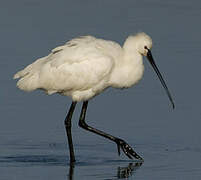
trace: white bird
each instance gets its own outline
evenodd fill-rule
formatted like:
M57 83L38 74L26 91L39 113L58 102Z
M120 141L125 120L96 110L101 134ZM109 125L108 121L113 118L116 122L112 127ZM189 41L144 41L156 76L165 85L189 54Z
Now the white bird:
M152 39L146 34L142 32L135 35L132 35L127 38L122 47L117 43L112 41L96 38L92 36L83 36L71 40L62 46L57 47L51 51L49 55L39 59L14 75L14 79L19 78L21 79L17 82L17 87L25 91L32 91L38 89L44 90L48 94L58 93L72 98L72 103L69 111L66 117L65 122L70 154L70 163L75 162L75 158L71 132L71 119L77 102L83 101L82 109L79 121L79 125L83 128L87 130L102 136L111 140L117 144L118 152L120 155L120 149L130 158L134 157L138 159L143 160L125 141L121 139L108 134L87 125L85 121L85 118L88 102L92 98L100 93L108 87L119 88L128 88L134 85L142 78L144 70L143 60L143 56L146 56L157 74L174 108L174 103L166 85L154 61L150 50L152 47Z

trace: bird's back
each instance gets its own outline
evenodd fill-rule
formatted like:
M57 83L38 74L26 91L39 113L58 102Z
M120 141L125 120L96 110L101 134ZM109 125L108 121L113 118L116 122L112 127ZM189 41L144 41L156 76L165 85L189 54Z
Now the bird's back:
M121 47L117 43L100 39L90 36L85 36L76 38L69 41L64 45L53 49L49 55L45 57L39 59L25 68L25 69L15 74L14 78L21 78L16 85L21 89L27 91L31 91L37 89L41 89L45 90L49 94L57 92L66 95L70 96L77 100L81 100L86 99L92 97L96 94L101 91L109 85L107 83L116 61L121 55Z

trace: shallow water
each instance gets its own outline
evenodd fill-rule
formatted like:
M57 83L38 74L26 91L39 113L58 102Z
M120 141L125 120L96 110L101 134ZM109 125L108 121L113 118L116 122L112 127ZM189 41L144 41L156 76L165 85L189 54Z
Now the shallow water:
M142 179L200 179L200 168L199 163L200 159L201 148L193 147L183 147L182 145L174 144L170 147L166 144L141 144L137 145L139 150L146 156L144 163L137 161L128 160L122 156L118 157L115 153L110 150L106 152L107 148L105 144L96 144L95 148L91 147L88 145L76 145L75 148L80 150L77 154L77 161L74 166L70 166L68 157L66 153L66 148L65 144L50 143L46 142L36 144L25 142L27 143L18 143L10 145L3 145L3 151L0 160L1 178L4 179L53 179L57 178L62 179L117 179L125 178Z
M0 4L0 18L1 26L0 30L1 42L0 80L2 84L0 94L1 119L0 124L0 179L4 180L61 179L81 179L92 180L99 179L103 180L128 178L129 179L155 180L168 179L182 180L189 179L201 179L201 135L200 131L201 125L201 100L200 96L201 88L200 82L201 52L201 27L200 23L201 15L201 2L197 0L189 1L183 1L175 0L164 2L158 0L140 1L103 0L99 1L86 0L53 2L47 1L31 0L27 1L23 0L16 2L9 0ZM140 31L144 31L152 37L154 44L152 51L156 62L175 100L176 107L173 111L159 80L144 58L145 73L143 78L138 85L129 89L121 90L109 89L89 102L87 121L90 125L126 140L144 159L143 163L136 161L130 161L123 154L119 157L117 153L116 145L102 138L80 129L77 124L81 107L78 105L73 117L73 137L77 162L74 167L70 167L68 153L65 130L62 122L70 105L70 99L57 95L47 96L41 92L24 93L16 88L16 84L12 77L14 73L35 60L49 53L51 49L62 44L68 40L76 36L89 34L108 39L115 40L121 44L128 35Z

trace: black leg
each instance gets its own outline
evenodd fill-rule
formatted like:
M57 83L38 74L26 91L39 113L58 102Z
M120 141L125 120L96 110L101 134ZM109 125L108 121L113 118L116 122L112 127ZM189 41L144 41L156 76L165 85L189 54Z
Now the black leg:
M71 127L71 121L74 110L77 102L72 102L71 106L66 117L64 122L66 130L68 141L70 156L70 163L71 163L75 162L75 158L73 144L72 140Z
M134 157L137 159L143 160L127 143L123 140L119 138L113 136L104 132L87 125L85 121L86 111L87 111L88 101L84 101L83 104L79 121L79 126L85 129L86 130L90 131L94 133L104 137L116 143L117 145L119 156L120 154L120 147L124 153L131 159Z

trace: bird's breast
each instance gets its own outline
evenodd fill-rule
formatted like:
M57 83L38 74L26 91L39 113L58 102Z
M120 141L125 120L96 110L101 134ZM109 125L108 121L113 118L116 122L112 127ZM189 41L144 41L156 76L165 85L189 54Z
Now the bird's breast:
M112 87L119 88L128 88L136 84L142 78L144 70L144 66L143 63L139 63L137 64L132 66L132 65L121 66L116 68L113 72L111 76L110 82Z

